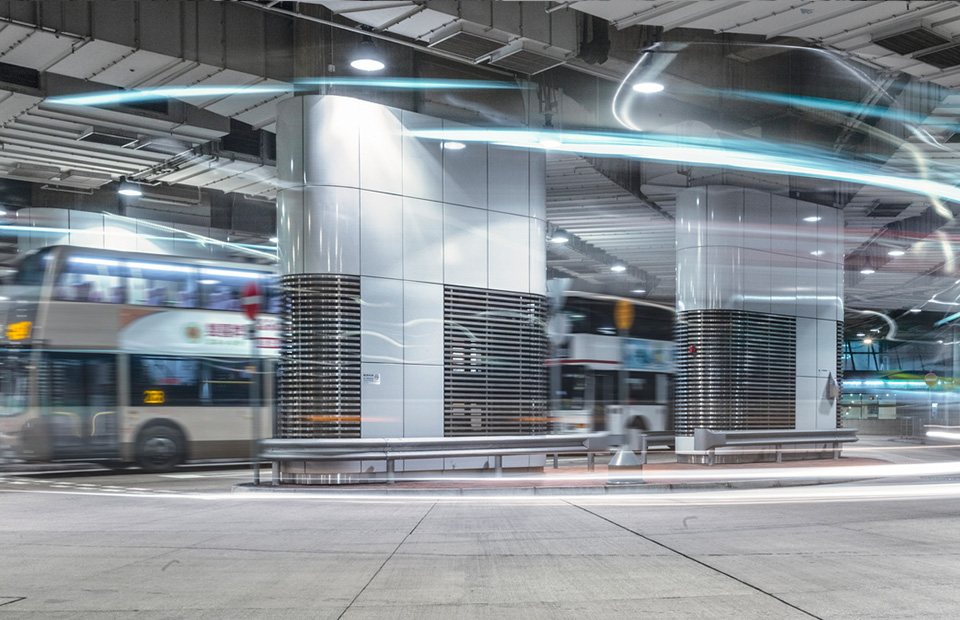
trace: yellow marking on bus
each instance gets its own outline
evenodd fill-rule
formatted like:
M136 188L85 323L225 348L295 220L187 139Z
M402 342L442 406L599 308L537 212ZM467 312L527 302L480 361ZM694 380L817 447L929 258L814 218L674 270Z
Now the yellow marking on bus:
M51 411L51 414L57 415L61 415L72 416L74 419L75 430L74 433L79 439L81 437L80 426L80 420L79 415L73 412L61 411Z
M524 422L537 422L550 421L549 417L536 416L534 417L523 417L518 420Z
M164 391L160 390L145 390L144 393L144 404L163 404L165 401L165 395Z
M115 411L102 411L104 412L99 412L94 415L91 419L92 424L91 431L91 435L96 435L96 419L102 415L115 414Z
M16 323L7 325L6 330L6 336L8 340L13 341L23 340L30 337L32 329L32 322L28 321Z

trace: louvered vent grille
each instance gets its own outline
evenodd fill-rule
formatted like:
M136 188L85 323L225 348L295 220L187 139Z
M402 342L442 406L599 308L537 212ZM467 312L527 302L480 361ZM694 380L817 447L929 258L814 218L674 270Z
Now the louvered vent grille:
M504 46L503 42L461 31L459 31L428 45L430 47L472 60L483 57Z
M949 39L933 31L923 27L918 27L887 36L875 38L873 43L901 55L907 55L936 46L949 43Z
M840 387L839 394L836 400L836 428L843 428L842 420L841 401L841 397L843 390L843 359L844 325L843 321L838 321L837 326L837 376L836 380Z
M450 436L546 434L547 430L547 375L544 363L547 343L545 329L546 299L538 295L458 287L444 287L444 435Z
M692 436L695 428L722 430L790 429L795 427L796 389L796 319L789 317L731 310L693 310L679 313L677 326L678 358L678 375L676 381L676 432L678 436Z
M554 67L563 64L563 60L526 49L519 49L517 52L506 54L490 60L490 64L502 68L518 72L524 74L533 75Z
M284 330L278 376L279 397L277 430L279 438L341 438L360 437L360 285L359 277L327 274L299 275L285 275L279 280L284 291Z
M939 49L938 50L914 56L915 59L930 65L943 69L953 67L960 65L960 45L953 45L948 47Z

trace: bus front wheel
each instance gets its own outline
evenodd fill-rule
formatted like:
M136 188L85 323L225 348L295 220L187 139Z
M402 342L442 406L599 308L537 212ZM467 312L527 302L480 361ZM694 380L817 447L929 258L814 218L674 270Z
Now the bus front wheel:
M159 473L171 471L184 460L185 450L185 443L182 433L178 430L169 426L157 425L143 430L138 438L136 452L138 465L145 471L152 473Z

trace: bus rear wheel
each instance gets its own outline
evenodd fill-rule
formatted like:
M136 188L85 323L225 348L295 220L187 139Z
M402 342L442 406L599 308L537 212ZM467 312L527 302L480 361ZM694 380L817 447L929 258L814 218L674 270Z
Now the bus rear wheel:
M138 438L136 450L137 464L145 471L152 473L160 473L172 471L178 464L183 462L185 454L185 443L182 433L178 430L169 426L157 425L143 430Z

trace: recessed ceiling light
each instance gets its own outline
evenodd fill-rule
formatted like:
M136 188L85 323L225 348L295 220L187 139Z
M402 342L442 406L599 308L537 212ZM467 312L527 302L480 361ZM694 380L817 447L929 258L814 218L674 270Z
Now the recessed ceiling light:
M449 141L442 144L442 145L445 150L460 150L464 149L466 145L463 142Z
M645 289L635 289L631 291L634 294L642 294L646 293Z
M554 243L560 244L569 242L569 237L565 234L561 232L557 232L553 234L550 240L553 244Z
M879 333L881 331L880 328L871 328L870 331L875 333Z
M656 82L641 82L634 84L632 88L635 92L647 94L651 94L661 92L665 89L664 85Z
M855 335L858 337L864 337L866 334L862 332L859 332Z
M861 274L866 275L874 274L875 270L869 268L865 268L860 271Z
M902 256L906 253L902 250L892 250L888 252L888 256L897 257Z
M909 312L914 313L920 313L922 309L918 308L913 308L909 310Z
M817 216L809 216L803 218L803 221L808 222L817 222L821 220L821 217Z
M119 184L118 193L125 196L137 197L142 195L143 193L138 184L128 182L124 180Z
M269 240L270 243L277 243L278 241L278 237L271 237Z
M824 252L823 250L814 250L816 251L811 251L810 254L814 256L821 256L825 253Z
M868 337L863 340L863 344L865 345L869 345L873 344L873 339L869 337Z
M626 266L624 264L620 263L615 263L615 264L611 266L611 270L615 272L623 272L626 270Z

